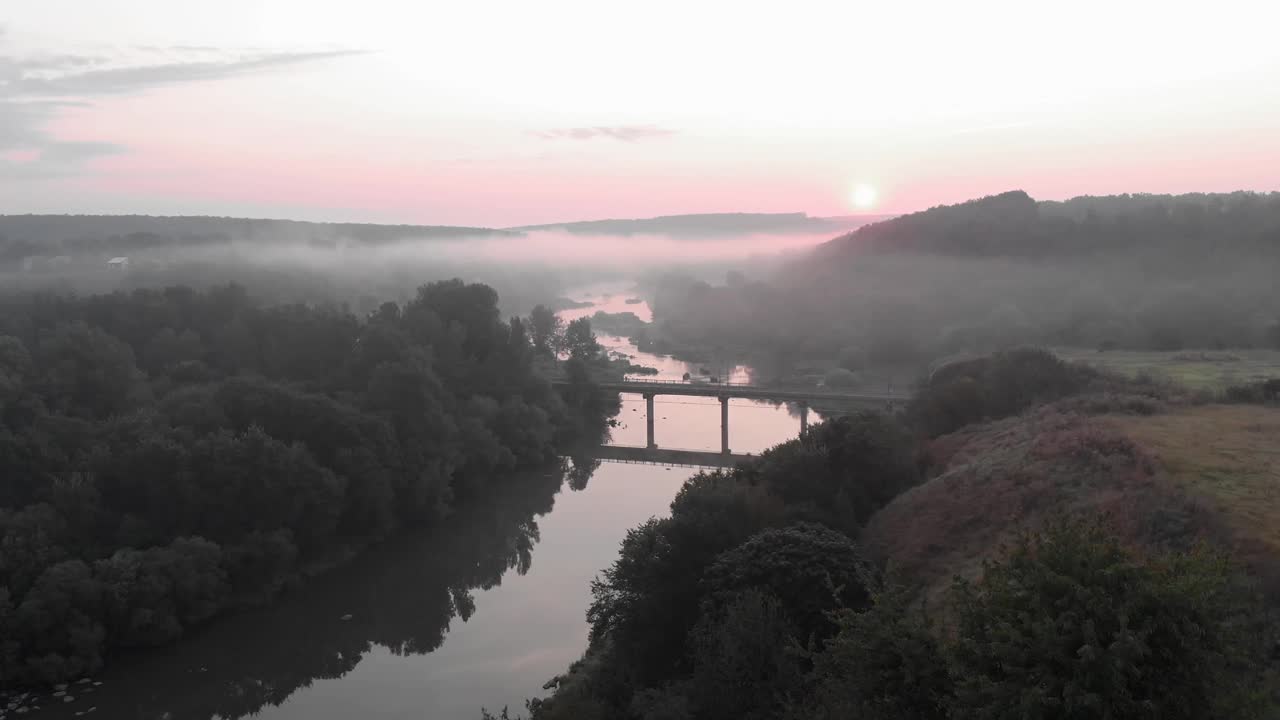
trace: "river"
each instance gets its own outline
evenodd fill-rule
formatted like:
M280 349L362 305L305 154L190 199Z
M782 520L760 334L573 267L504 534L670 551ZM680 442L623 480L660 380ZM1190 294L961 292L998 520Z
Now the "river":
M494 483L492 505L464 510L431 533L408 533L285 595L269 607L224 617L170 647L114 658L97 683L70 686L70 703L45 699L42 710L24 717L207 720L253 716L267 720L345 720L352 718L478 720L481 707L522 709L525 698L545 695L542 685L581 656L587 644L589 581L612 562L627 529L669 511L669 505L691 468L601 463L582 490L570 490L562 472L519 476ZM655 413L659 446L714 451L720 448L719 403L715 398L659 398ZM796 435L800 421L789 409L764 402L731 401L731 448L736 452L757 452ZM571 297L592 304L562 313L565 320L594 313L630 311L649 321L648 304L630 302L623 286L585 288ZM659 368L659 378L674 379L698 370L671 358L640 352L626 339L601 334L604 347L633 356L633 363ZM645 445L644 401L627 394L610 443ZM744 380L748 371L740 366L724 372L727 378Z

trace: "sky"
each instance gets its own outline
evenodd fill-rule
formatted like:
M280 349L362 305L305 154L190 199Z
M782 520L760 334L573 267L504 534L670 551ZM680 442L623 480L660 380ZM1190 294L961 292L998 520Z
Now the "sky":
M0 213L118 213L215 215L498 227L574 220L703 212L806 212L816 215L911 211L1017 188L1047 200L1094 193L1280 190L1280 3L1273 0L1000 2L668 0L624 4L585 0L502 2L263 0L4 0L0 8Z

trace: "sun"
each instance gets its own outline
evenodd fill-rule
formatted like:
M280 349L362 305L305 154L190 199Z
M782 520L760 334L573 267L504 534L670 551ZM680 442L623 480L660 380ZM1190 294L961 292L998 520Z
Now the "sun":
M874 186L866 183L859 183L854 186L850 196L851 202L854 207L860 209L867 209L872 207L876 204L877 198L877 192Z

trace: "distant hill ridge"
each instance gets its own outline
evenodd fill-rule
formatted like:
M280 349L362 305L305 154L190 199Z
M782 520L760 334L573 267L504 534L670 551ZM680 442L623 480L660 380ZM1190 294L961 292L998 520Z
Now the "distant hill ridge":
M1083 196L1064 201L1036 201L1023 191L1017 190L953 205L941 206L861 227L817 247L811 259L816 263L839 261L860 253L925 253L959 256L1060 256L1148 246L1182 250L1235 247L1255 252L1261 249L1280 251L1280 193L1239 192L1216 194L1201 193L1177 195L1131 194L1108 196Z
M205 216L91 215L0 215L0 252L4 251L4 244L24 246L27 250L40 250L64 245L68 251L89 249L100 243L114 245L124 249L172 244L175 240L184 245L206 242L249 241L335 245L340 239L365 244L380 244L412 239L446 239L515 235L498 229L471 227L405 225L385 225L366 223L330 223L272 219L258 219Z
M514 231L561 231L576 234L621 235L651 234L690 237L720 237L745 234L818 233L838 233L892 217L891 215L858 215L827 217L818 217L799 212L795 213L715 213L675 215L633 219L608 219L521 226L507 229Z
M291 220L201 216L0 214L0 263L30 256L85 253L127 253L168 246L199 246L233 241L334 247L342 243L376 245L415 240L451 240L490 237L519 237L531 231L557 230L574 234L624 235L662 234L685 239L735 236L744 234L823 233L834 235L891 216L881 215L833 217L812 217L804 213L722 213L574 222L498 229L485 227L358 223L332 223Z

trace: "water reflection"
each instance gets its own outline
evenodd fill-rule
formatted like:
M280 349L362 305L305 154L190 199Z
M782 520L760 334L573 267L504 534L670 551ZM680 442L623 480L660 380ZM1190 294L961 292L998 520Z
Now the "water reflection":
M319 680L344 677L377 648L395 657L431 653L439 649L456 618L466 622L477 607L472 591L498 587L508 570L523 575L531 568L533 548L541 536L536 518L550 512L567 467L552 472L515 477L496 483L490 502L461 511L431 533L410 534L362 555L360 561L320 576L270 608L227 618L171 647L113 659L102 686L63 707L48 708L41 716L70 718L95 706L97 718L242 718L279 704ZM431 707L419 705L416 716L431 716ZM579 482L585 484L586 469L578 468Z

